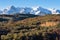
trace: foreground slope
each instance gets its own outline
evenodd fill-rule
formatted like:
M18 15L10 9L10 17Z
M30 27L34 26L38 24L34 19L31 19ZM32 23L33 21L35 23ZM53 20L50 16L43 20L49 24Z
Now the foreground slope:
M45 16L40 16L32 18L29 18L15 22L12 22L10 21L4 25L3 24L1 28L0 26L1 29L0 30L1 37L1 40L60 40L60 15L47 15Z

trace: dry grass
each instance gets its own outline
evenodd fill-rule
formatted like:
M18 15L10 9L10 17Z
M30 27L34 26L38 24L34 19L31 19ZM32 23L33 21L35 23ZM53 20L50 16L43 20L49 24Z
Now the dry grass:
M49 27L52 26L56 26L56 25L60 23L58 22L44 22L46 23L42 23L41 26Z

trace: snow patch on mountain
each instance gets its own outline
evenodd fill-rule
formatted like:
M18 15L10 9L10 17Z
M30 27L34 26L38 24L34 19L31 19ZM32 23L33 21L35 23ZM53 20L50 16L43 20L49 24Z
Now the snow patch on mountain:
M58 10L54 8L50 8L49 10L53 13L51 14L60 14L60 10Z

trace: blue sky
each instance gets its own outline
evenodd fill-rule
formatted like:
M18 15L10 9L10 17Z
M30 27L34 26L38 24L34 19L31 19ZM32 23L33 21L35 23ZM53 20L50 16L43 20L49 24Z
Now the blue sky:
M17 7L29 7L40 6L44 8L53 8L60 9L60 0L0 0L0 9L6 8L7 7L13 5Z

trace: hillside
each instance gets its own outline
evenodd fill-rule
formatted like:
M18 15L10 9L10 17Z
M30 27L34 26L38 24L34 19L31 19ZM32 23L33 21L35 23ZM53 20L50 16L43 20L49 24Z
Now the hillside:
M29 26L34 25L45 26L43 25L48 26L54 26L60 23L60 17L59 19L60 15L47 15L45 16L38 16L33 18L29 18L19 21L18 20L15 24L13 23L14 26L17 25L19 26L20 24L23 25L31 25Z
M28 14L23 14L18 13L14 14L15 15L11 14L13 15L5 14L0 15L0 22L7 22L11 20L11 21L15 21L22 20L27 18L31 18L32 16L32 18L37 16L38 15Z
M4 22L4 24L0 23L1 27L0 25L0 29L1 39L4 40L13 40L11 39L18 40L59 40L60 32L60 15L55 15L57 14L53 15L49 15L41 16L32 17L21 20L13 22L14 21L9 21L9 22L5 24ZM58 36L57 37L57 35L58 35Z

